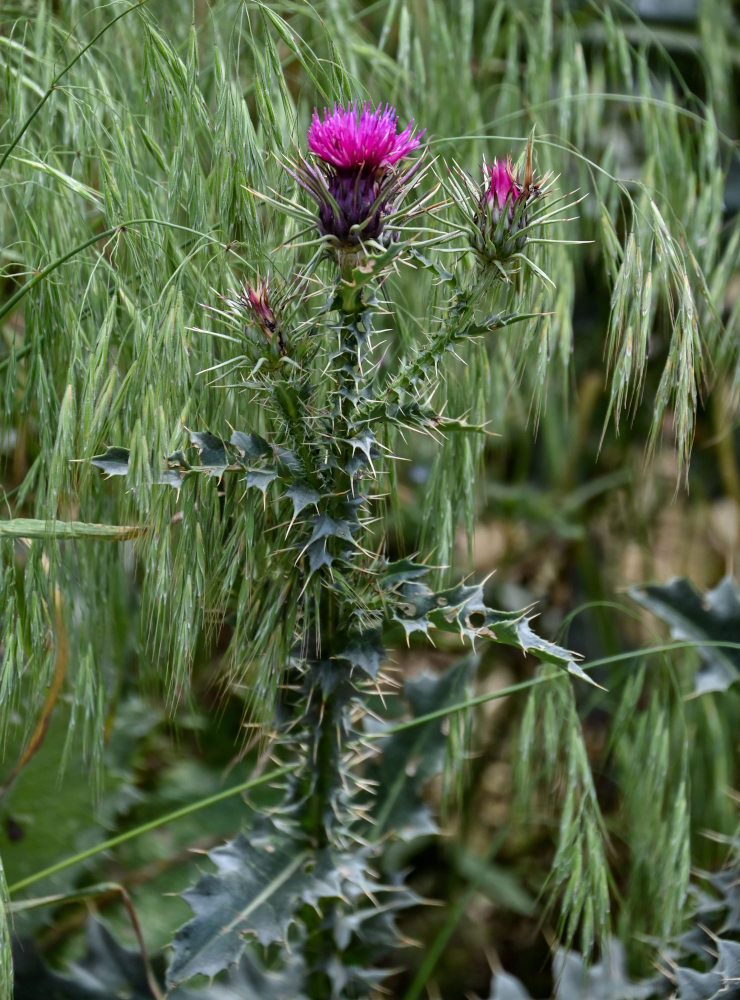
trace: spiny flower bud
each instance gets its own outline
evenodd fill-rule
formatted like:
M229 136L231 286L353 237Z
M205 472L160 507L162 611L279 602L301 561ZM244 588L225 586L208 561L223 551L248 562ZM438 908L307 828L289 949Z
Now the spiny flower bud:
M242 292L240 299L242 306L251 317L253 321L261 330L270 344L275 339L280 355L284 355L286 351L285 343L269 299L269 278L258 278L255 287L246 282L241 283Z
M307 136L308 148L316 159L311 163L302 158L290 173L316 201L318 208L317 225L320 235L328 237L339 252L355 250L370 239L387 243L394 237L385 228L388 217L396 211L420 164L420 159L406 170L396 168L397 163L418 148L422 132L414 135L413 120L400 134L397 129L397 111L388 105L374 109L368 102L360 106L355 102L344 108L335 104L331 114L326 108L322 119L315 109Z
M479 194L471 234L471 243L483 258L490 261L503 261L522 250L526 242L530 219L528 210L534 200L541 195L541 184L535 181L532 170L530 142L528 146L523 182L514 172L510 156L504 161L497 159L489 166L484 162L484 181Z

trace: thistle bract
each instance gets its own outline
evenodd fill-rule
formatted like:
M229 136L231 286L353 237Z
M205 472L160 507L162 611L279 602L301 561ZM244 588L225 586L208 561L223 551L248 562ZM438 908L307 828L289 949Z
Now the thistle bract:
M255 287L244 282L242 287L245 301L252 313L256 322L270 333L274 332L276 324L275 317L269 302L269 283L267 279L258 278Z
M394 237L385 227L389 217L395 213L421 161L417 161L407 169L397 167L398 163L418 147L422 133L415 134L412 121L403 131L398 132L397 111L391 106L373 108L368 102L360 106L356 102L344 108L335 105L331 113L324 108L323 119L315 109L307 137L308 147L316 162L301 161L292 174L315 200L318 207L317 226L320 234L329 238L339 250L352 249L369 240L387 243Z

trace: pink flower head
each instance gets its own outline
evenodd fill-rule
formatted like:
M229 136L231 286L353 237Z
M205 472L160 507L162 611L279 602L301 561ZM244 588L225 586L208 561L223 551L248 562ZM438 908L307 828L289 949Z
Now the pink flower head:
M309 149L320 159L341 171L361 169L375 171L394 164L418 147L423 131L414 136L413 119L402 132L397 133L397 111L388 104L383 110L381 104L373 111L370 102L365 102L360 108L355 101L345 109L335 104L331 115L325 107L323 121L315 108L307 135Z
M290 173L317 203L317 228L321 237L327 237L334 248L342 252L362 245L368 241L379 241L385 245L398 238L398 231L386 226L417 179L422 159L403 167L395 166L419 146L422 133L414 134L413 120L403 131L398 132L396 110L389 105L373 107L368 103L353 102L345 108L335 104L331 112L325 108L322 119L316 109L307 133L308 147L316 159L308 162L302 156L299 163L291 164Z
M510 158L505 161L495 159L492 165L486 167L490 174L490 180L486 193L486 197L490 205L499 209L503 209L509 197L511 206L519 197L518 179L514 175Z

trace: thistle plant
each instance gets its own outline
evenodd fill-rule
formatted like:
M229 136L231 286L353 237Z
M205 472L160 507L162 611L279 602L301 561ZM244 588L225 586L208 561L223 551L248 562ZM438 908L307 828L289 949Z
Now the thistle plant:
M299 322L288 293L274 296L269 277L243 282L239 292L226 292L212 312L227 327L229 340L250 345L228 365L231 391L246 392L266 417L264 435L246 427L223 437L211 430L190 433L201 452L201 470L225 477L235 473L246 498L257 492L263 509L260 527L276 550L292 553L288 577L253 582L250 593L235 578L230 602L268 602L272 656L260 665L265 622L241 613L251 627L233 632L230 683L251 684L262 704L276 705L268 753L290 768L277 803L246 835L210 854L218 869L185 894L195 916L177 933L169 976L172 985L199 973L211 976L241 959L250 937L263 947L262 960L279 945L281 969L290 973L293 998L365 997L383 975L375 963L399 941L395 915L418 900L408 889L375 873L379 857L376 802L364 759L383 755L367 728L369 703L388 696L387 645L393 638L449 632L472 644L504 642L579 674L570 653L536 636L525 613L498 612L487 605L482 584L459 583L437 591L426 582L430 567L424 558L389 560L372 527L379 514L392 456L390 431L410 429L432 436L485 433L483 428L440 413L429 402L452 346L522 319L518 314L479 316L489 278L449 275L449 301L436 332L401 363L398 374L386 374L375 340L378 317L392 311L392 303L380 304L380 288L404 261L423 261L415 234L405 228L423 200L410 201L421 174L420 133L398 127L395 108L353 104L314 115L307 136L314 163L301 156L286 168L315 202L313 221L321 250L292 281L299 289L315 283L309 299L313 313ZM518 188L509 165L493 164L490 187L472 224L481 239L470 243L489 262L494 247L497 263L514 244L521 251L527 240L526 206L539 194L533 187L529 148L525 186ZM172 456L162 481L176 484L199 470L179 454ZM126 472L127 455L117 448L91 460L108 472ZM251 536L231 537L229 559L241 551L247 577ZM283 209L296 213L295 203L286 200Z
M133 917L135 955L92 921L86 955L66 974L24 944L14 950L18 1000L41 995L219 1000L377 995L390 966L421 964L406 1000L439 975L441 996L485 990L486 974L445 987L446 945L480 883L457 851L495 875L495 851L513 829L515 883L548 899L543 936L603 960L615 929L635 960L634 934L666 942L681 928L691 870L718 862L696 830L731 831L737 712L724 689L683 703L693 678L690 650L653 672L652 651L633 672L635 637L605 600L628 579L621 556L650 549L651 517L688 469L694 432L701 436L699 491L717 488L708 461L721 451L721 478L737 493L730 429L740 385L735 281L738 241L723 200L733 75L720 0L700 4L692 45L668 54L677 34L648 31L623 5L535 5L427 3L420 19L408 3L284 5L217 0L205 5L99 4L18 3L0 13L0 111L0 386L4 405L0 439L0 725L4 744L0 844L11 900L0 868L0 996L11 992L10 936L39 929L33 913L117 894ZM489 749L513 772L510 819L483 820L477 797ZM460 581L477 518L512 527L518 537ZM534 632L533 605L550 612L535 629L600 658L607 694L585 684L572 655ZM506 696L506 724L476 728L475 755L467 756L474 704ZM705 104L688 94L675 68L704 46ZM598 607L599 637L555 632L581 601ZM160 827L171 831L168 884L148 882ZM433 798L439 772L442 799L458 826L437 840ZM183 902L171 896L194 878L188 848L196 843L211 857ZM604 748L583 739L593 711L611 720ZM419 838L445 859L430 886ZM490 928L467 952L493 954L502 939ZM440 671L413 677L405 667L422 652ZM484 888L496 910L510 899L493 877ZM698 599L696 643L715 636ZM512 684L492 694L487 684L511 670ZM661 460L635 472L646 444ZM425 949L398 953L408 936L424 938ZM735 663L708 672L730 686ZM604 775L618 785L614 808L604 796ZM670 590L668 622L687 594ZM119 911L109 914L115 937L126 938ZM516 691L535 688L520 716ZM416 893L452 903L434 911ZM75 934L56 915L52 934Z

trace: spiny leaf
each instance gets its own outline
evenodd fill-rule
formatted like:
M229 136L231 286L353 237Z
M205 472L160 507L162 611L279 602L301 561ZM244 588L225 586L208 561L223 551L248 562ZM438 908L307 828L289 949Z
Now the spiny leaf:
M258 489L265 495L270 484L278 478L278 473L274 468L268 467L262 470L251 470L247 472L245 479L246 484L248 488L254 487Z
M305 473L302 461L292 449L281 447L276 448L276 464L281 476L290 477L300 476Z
M365 456L369 462L377 453L377 441L373 433L368 431L350 439L347 443L352 447L353 454L359 449Z
M419 578L425 575L429 572L429 567L422 564L416 563L411 559L402 559L397 561L388 563L385 568L382 575L382 582L385 590L389 590L396 585Z
M208 432L201 432L189 431L191 442L198 448L202 467L211 475L219 477L231 463L231 458L222 439Z
M91 458L90 463L101 469L110 477L118 475L126 475L129 469L130 449L115 446L107 449L105 453ZM159 484L168 485L177 489L181 487L184 474L189 467L183 456L183 471L173 468L163 468L154 481ZM167 460L174 463L180 461L180 453L176 453Z
M328 552L325 538L321 538L308 546L310 574L312 575L324 565L331 567L333 560L333 556Z
M378 672L386 653L382 640L382 631L379 629L348 636L347 643L337 655L338 658L347 660L354 666L358 667L374 680L377 676Z
M405 578L400 568L383 579L393 587L392 619L402 624L408 635L418 631L426 633L430 626L465 637L475 644L475 639L488 639L514 646L543 660L554 664L583 679L593 682L577 665L571 652L537 635L530 626L531 619L524 611L504 612L490 608L485 601L481 585L470 586L461 584L436 593L416 578L401 582ZM414 577L418 577L422 568L412 563L407 565Z
M218 868L218 873L205 875L196 886L186 891L183 896L193 909L195 916L177 932L174 941L174 954L168 973L168 981L173 985L198 973L211 976L237 962L245 949L247 937L255 937L264 947L277 942L285 946L289 928L293 921L293 905L305 883L304 864L309 854L297 850L297 844L285 842L274 846L272 850L251 846L246 837L241 834L237 839L210 852L209 856Z
M125 475L128 473L128 468L130 453L129 449L114 446L109 448L101 455L94 456L90 459L90 463L103 470L108 476Z
M293 501L293 518L297 517L300 512L310 505L317 505L322 495L317 490L302 481L296 481L289 486L286 491L285 496Z
M15 941L14 960L16 968L16 981L14 1000L34 1000L43 996L63 1000L107 1000L114 996L125 996L135 1000L151 1000L152 992L147 977L146 966L140 954L122 947L99 920L91 918L86 927L86 952L82 959L71 966L67 975L61 975L48 968L31 941Z
M236 430L232 432L230 443L240 451L247 460L254 460L264 456L272 454L272 450L268 442L258 434L241 432Z
M124 997L128 1000L151 1000L155 995L147 979L147 970L141 954L118 943L102 922L91 916L86 925L86 952L82 959L71 964L64 975L52 970L45 963L31 940L14 941L16 979L13 1000L39 1000L42 996L59 1000L111 1000L115 997ZM263 972L253 958L244 956L236 969L232 970L227 984L210 984L200 988L178 986L167 994L169 1000L283 1000L288 993L296 1000L304 999L295 989L301 969L300 960L294 959L283 973ZM158 959L152 962L156 976L155 989L162 986L164 962Z
M668 623L674 638L696 641L703 664L694 677L695 689L698 693L725 690L740 677L740 649L701 645L702 641L740 643L740 588L732 577L727 576L713 589L701 595L686 578L676 578L663 585L651 585L630 588L629 593L632 598Z
M337 537L346 541L351 541L354 533L359 526L355 521L355 523L343 520L337 520L324 513L312 520L313 526L312 532L309 543L313 543L323 538L333 537Z
M621 1000L644 1000L654 993L655 982L632 983L627 977L626 958L623 946L615 939L611 939L607 953L600 961L590 966L585 964L581 955L575 952L561 949L556 951L553 962L553 975L556 985L555 1000Z
M502 971L494 973L491 981L490 992L488 1000L532 1000L531 996L518 979L507 973Z

